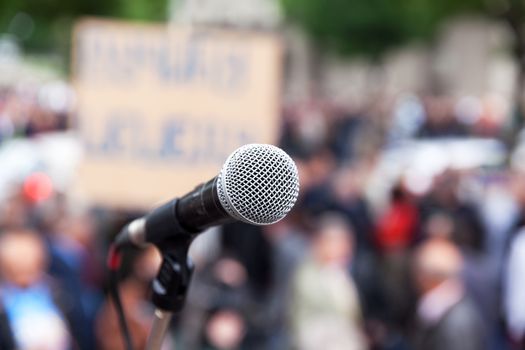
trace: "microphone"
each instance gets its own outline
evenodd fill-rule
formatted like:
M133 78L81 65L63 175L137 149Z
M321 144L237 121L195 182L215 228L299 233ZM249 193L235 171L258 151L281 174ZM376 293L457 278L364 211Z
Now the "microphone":
M181 234L194 235L209 227L235 221L240 221L256 225L266 225L275 223L285 217L295 204L299 191L299 179L296 165L289 155L276 146L264 144L249 144L240 147L229 156L218 175L180 198L176 198L155 209L147 215L133 221L120 232L115 241L117 246L133 244L139 246L149 243L161 244L167 239Z

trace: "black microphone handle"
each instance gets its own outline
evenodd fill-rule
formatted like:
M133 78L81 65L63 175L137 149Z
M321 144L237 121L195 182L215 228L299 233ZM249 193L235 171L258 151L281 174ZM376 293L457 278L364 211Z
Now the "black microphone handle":
M209 227L224 224L237 220L229 215L223 207L218 197L217 187L218 175L207 182L198 186L192 191L180 198L176 206L176 216L181 226L191 232L197 233Z
M179 236L192 237L209 227L235 221L224 209L218 197L216 184L217 176L208 181L198 186L192 191L180 198L176 198L155 209L146 216L135 220L124 227L117 237L115 241L118 246L130 245L142 245L147 243L162 244L167 239Z
M174 199L159 207L146 216L145 229L146 233L145 238L148 243L159 243L175 235L186 234L194 235L209 227L233 221L235 220L223 209L218 197L216 185L217 177L214 178L205 183L198 186L192 191L178 199Z

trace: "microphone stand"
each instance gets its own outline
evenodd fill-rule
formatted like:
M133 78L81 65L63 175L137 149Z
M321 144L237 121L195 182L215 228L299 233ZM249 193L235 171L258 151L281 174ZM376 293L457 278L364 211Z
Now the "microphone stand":
M152 285L152 301L156 308L154 316L153 324L147 339L146 350L160 350L167 330L169 326L173 314L180 312L184 305L194 266L188 255L188 249L195 235L184 230L184 232L176 232L173 236L155 245L160 249L162 256L162 263L158 273Z

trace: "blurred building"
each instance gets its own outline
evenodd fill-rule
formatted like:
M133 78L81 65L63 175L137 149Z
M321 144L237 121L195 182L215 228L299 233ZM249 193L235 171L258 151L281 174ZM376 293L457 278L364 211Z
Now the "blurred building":
M202 25L216 25L247 28L275 28L280 22L282 17L278 2L275 0L223 0L219 1L215 0L173 0L171 3L171 18L173 22L180 23Z
M434 40L428 46L415 43L391 52L384 57L382 64L378 65L364 59L344 59L330 56L324 57L321 78L321 91L328 96L343 100L357 100L368 96L380 87L388 95L400 93L427 91L446 91L456 96L496 96L505 100L512 99L517 69L512 57L510 48L511 38L505 27L499 23L478 18L458 18L445 24Z

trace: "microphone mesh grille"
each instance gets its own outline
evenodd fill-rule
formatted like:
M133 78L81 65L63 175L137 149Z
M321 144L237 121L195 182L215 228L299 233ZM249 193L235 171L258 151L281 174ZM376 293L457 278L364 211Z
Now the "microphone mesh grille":
M260 144L248 144L239 148L230 155L223 166L217 182L217 189L220 202L226 211L232 216L242 221L253 224L260 225L272 224L282 219L291 209L295 203L299 192L299 181L297 168L293 160L281 149L272 145Z

